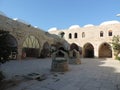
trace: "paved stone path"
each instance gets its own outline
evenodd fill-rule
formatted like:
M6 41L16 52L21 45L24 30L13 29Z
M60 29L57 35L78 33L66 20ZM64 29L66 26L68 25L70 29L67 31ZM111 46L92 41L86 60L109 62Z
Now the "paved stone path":
M69 71L64 73L57 72L59 73L50 72L51 60L37 60L35 61L37 64L34 63L31 65L38 65L37 67L38 67L37 69L41 68L42 73L46 73L47 77L47 79L42 81L33 80L24 82L22 83L18 86L11 89L12 90L120 90L120 61L114 60L107 58L109 59L91 59L87 58L89 59L81 59L82 63L81 65L69 65ZM24 66L24 60L22 65L21 63L21 69L23 64ZM7 69L3 67L6 71L7 74ZM29 66L29 63L30 61L27 62ZM12 71L11 73L12 73L16 74ZM17 65L18 67L20 66L18 65ZM36 69L33 70L36 71ZM34 66L33 67L34 69ZM27 72L27 69L26 70ZM38 64L39 63L39 65Z

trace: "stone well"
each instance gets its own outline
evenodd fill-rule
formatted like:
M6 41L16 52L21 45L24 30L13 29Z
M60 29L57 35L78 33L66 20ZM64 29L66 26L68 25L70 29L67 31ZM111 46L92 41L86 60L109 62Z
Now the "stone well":
M64 72L69 70L68 65L68 55L65 51L59 50L57 51L52 54L52 60L51 71L58 72ZM63 54L63 57L60 57L58 56L59 52Z
M71 50L69 53L69 58L70 56L69 60L69 63L72 64L81 64L80 55L80 54L77 50L73 49L75 50Z

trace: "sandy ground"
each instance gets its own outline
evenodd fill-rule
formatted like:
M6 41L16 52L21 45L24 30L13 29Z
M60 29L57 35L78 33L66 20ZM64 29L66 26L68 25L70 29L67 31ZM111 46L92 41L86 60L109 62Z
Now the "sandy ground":
M69 71L63 73L59 72L52 72L50 71L51 67L51 59L49 58L45 59L36 59L24 60L18 61L20 60L15 61L11 61L1 65L0 69L2 70L6 77L6 80L12 80L9 84L6 88L6 90L120 90L120 61L109 59L93 59L91 58L81 59L82 64L78 65L75 65L69 64ZM45 75L45 80L27 79L24 77L32 73L36 73L41 75Z

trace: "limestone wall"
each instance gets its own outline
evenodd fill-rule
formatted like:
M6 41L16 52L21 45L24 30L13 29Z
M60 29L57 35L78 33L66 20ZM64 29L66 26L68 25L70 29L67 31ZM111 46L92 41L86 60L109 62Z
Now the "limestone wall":
M99 26L81 27L83 28L80 27L62 30L58 30L49 32L49 33L59 35L60 32L64 32L65 34L64 38L67 42L68 41L69 44L76 43L78 46L83 47L84 47L85 44L88 43L92 44L94 48L96 58L97 56L98 58L98 52L101 45L101 44L106 43L110 44L108 43L111 42L113 36L116 35L120 35L120 24L116 23L118 24L101 25ZM108 33L111 29L112 33L112 36L109 36ZM100 32L103 31L103 37L100 37ZM69 36L70 32L72 34L72 38L70 40ZM84 32L85 33L85 37L82 37L82 33ZM77 38L74 38L74 34L77 33Z
M45 42L48 42L50 44L54 43L54 38L50 37L48 37L44 31L38 28L36 28L29 24L26 24L16 20L14 20L5 16L0 15L0 32L1 30L5 31L9 31L9 32L16 40L18 44L18 57L20 60L22 53L23 43L27 37L31 35L35 37L38 41L40 46L40 48L39 48L41 52L41 50Z

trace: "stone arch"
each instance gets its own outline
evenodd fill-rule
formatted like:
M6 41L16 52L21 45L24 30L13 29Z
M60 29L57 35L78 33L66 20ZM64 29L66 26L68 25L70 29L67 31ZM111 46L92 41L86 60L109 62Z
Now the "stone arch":
M40 57L44 58L50 56L50 46L48 42L46 42L43 44L43 48L42 48Z
M106 42L102 43L99 47L99 57L102 58L112 58L112 51L111 46L107 43Z
M67 51L63 43L61 42L56 42L55 47L57 52L57 50L62 50L66 52ZM63 53L59 52L57 56L62 57L63 57Z
M48 42L45 42L43 45L43 49L49 50L50 48L50 46Z
M70 50L76 49L75 50L79 51L79 46L77 44L73 43L70 45Z
M6 32L2 32L4 33L0 33L0 60L1 58L6 59L17 59L18 49L18 43L16 38L12 35Z
M24 58L24 53L26 57L39 57L40 47L39 41L34 35L30 35L26 37L23 43L23 47L22 52Z
M94 56L94 46L90 43L86 43L83 47L83 57L89 58L93 58Z
M64 54L62 52L58 52L57 55L59 57L64 57ZM60 46L58 50L66 51L64 47L61 46L61 48Z

